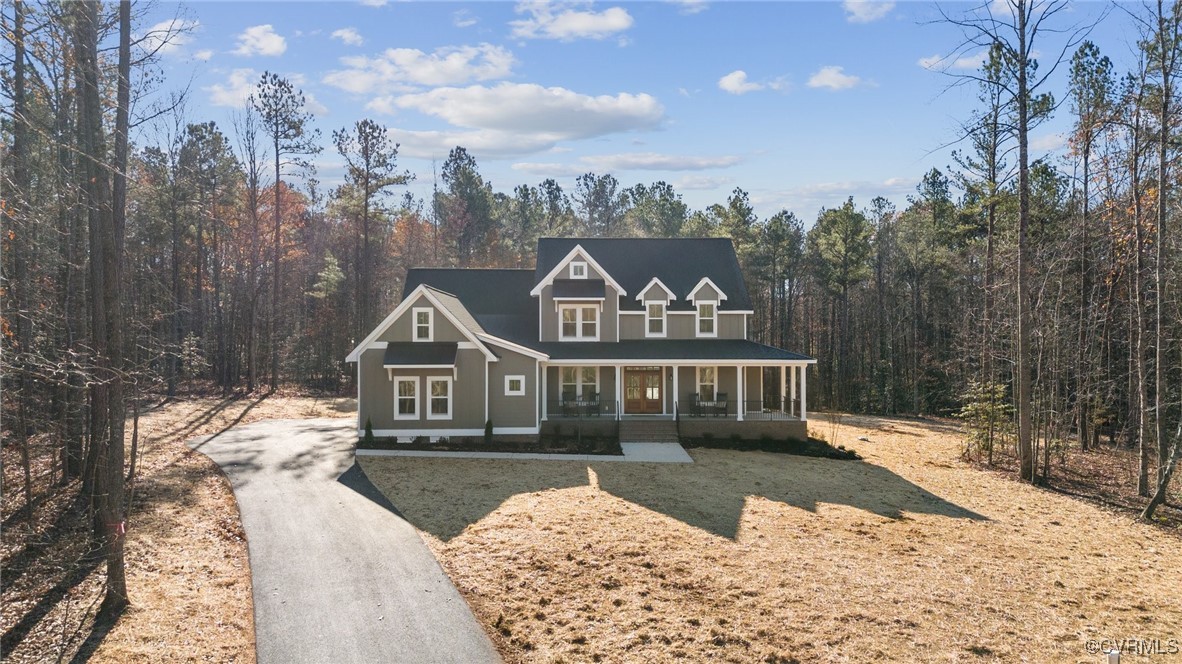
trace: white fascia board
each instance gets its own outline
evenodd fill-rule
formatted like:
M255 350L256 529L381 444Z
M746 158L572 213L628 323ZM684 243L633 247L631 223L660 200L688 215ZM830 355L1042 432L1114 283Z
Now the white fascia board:
M481 351L489 361L498 361L495 355L484 346L465 326L461 324L433 294L427 284L421 284L404 299L387 318L380 323L346 358L346 362L355 362L359 360L362 352L382 334L421 296L425 297L433 306L437 310L471 342L477 350Z
M491 335L481 334L477 336L483 341L490 344L505 348L541 361L545 361L549 360L549 355Z
M540 296L544 287L551 284L563 268L576 257L580 256L598 271L604 278L605 282L613 286L618 292L618 296L626 296L627 292L612 278L610 274L579 245L576 245L563 259L559 261L549 274L545 277L531 290L530 295L535 297Z
M643 295L655 284L665 291L667 296L666 300L671 302L677 299L675 295L658 277L653 277L647 285L639 291L635 299L638 301L642 301Z
M726 294L708 277L703 277L686 298L692 302L696 302L696 293L705 285L709 284L715 291L718 294L717 301L724 301L728 299ZM712 298L704 301L716 301Z

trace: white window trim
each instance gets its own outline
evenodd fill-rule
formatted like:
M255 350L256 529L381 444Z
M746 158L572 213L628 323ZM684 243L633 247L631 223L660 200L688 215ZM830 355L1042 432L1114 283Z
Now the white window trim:
M419 377L396 377L394 380L394 410L393 419L398 420L420 420L419 394ZM414 385L414 415L399 414L399 400L404 397L399 397L399 387L400 383L410 383Z
M718 301L710 300L695 301L695 336L699 337L714 338L718 337ZM711 333L703 333L701 330L701 322L703 318L701 315L701 306L707 304L712 305L714 315L710 318L713 322Z
M568 368L574 368L576 375L576 379L574 384L576 388L575 393L577 399L581 399L584 387L590 383L584 383L582 370L589 367L585 365L578 366L566 365L559 367L559 393L560 399L564 389L567 384L563 379L563 371ZM600 393L601 372L599 366L592 366L595 371L594 392Z
M453 406L454 380L450 377L429 376L426 380L426 388L424 396L425 408L425 415L427 420L449 420L453 419ZM447 413L442 415L440 414L433 414L431 406L434 398L431 393L431 385L436 382L444 382L448 384L447 399Z
M419 342L433 342L434 318L434 309L431 307L416 307L412 309L412 341ZM418 314L425 311L428 315L428 320L427 324L428 334L427 338L423 339L418 337L418 330L420 326L418 319Z
M644 322L645 338L663 338L667 337L667 303L662 301L650 301L644 301L645 310ZM659 306L661 310L661 333L652 333L650 326L651 321L657 319L649 315L649 309L652 306Z
M698 366L696 380L697 378L697 391L700 400L702 392L702 386L708 384L712 385L714 394L712 399L706 401L712 401L717 399L719 378L718 370L718 366ZM704 383L702 380L702 371L707 368L713 370L714 383Z
M602 309L594 305L580 304L558 304L558 332L560 341L599 341L603 314ZM586 308L596 309L596 334L592 337L582 336L583 324L582 310ZM565 336L563 328L563 312L568 309L572 309L576 311L575 323L576 323L576 336Z
M526 396L525 378L524 375L505 375L505 396ZM511 389L510 384L514 380L520 381L520 389L515 391Z
M584 261L572 261L569 265L569 274L571 279L588 279L588 264ZM580 268L581 274L576 274L576 268Z

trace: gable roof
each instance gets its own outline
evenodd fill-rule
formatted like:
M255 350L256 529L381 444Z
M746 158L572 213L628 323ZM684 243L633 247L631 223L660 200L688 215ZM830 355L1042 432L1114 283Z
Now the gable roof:
M471 342L491 361L497 361L497 357L483 344L478 339L477 335L485 332L456 297L450 294L427 285L421 284L405 294L402 302L355 347L346 358L346 362L355 362L360 359L361 353L393 324L407 310L420 294L430 302Z
M542 272L542 264L539 259L536 265L536 274L545 274L537 279L534 287L530 292L530 296L539 296L542 292L543 287L552 283L557 277L562 267L572 261L576 256L581 256L599 273L606 283L616 288L620 296L626 296L629 290L622 286L604 266L580 244L587 239L568 238L571 242L570 249L560 258L549 265L546 272ZM540 260L541 244L543 240L539 240L539 258Z
M687 297L705 276L729 297L719 305L720 311L749 311L753 308L742 276L732 242L727 238L543 238L539 240L534 284L541 283L562 264L576 247L580 247L628 293L638 293L656 277L678 298L669 306L670 310L691 310L692 306ZM643 310L642 303L631 298L621 298L620 310Z

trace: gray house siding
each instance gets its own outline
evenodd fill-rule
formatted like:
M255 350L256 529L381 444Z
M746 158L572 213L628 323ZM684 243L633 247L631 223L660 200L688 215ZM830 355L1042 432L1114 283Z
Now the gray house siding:
M600 402L603 409L607 412L611 412L615 407L616 397L615 366L599 366L599 382ZM555 410L562 397L561 392L562 387L561 378L562 367L549 365L546 369L547 374L546 383L547 393L546 397L550 415L558 415Z
M374 430L407 429L482 429L484 425L484 387L485 356L477 349L462 349L457 352L456 376L452 383L452 418L447 420L426 419L429 407L426 377L452 377L449 369L396 369L390 372L383 366L383 350L371 349L362 353L360 363L361 398L359 404L360 424L370 421ZM418 416L414 419L394 419L395 399L393 378L412 377L417 378Z
M536 426L536 414L540 415L540 411L536 412L537 376L535 359L497 346L500 361L490 364L489 395L489 417L493 423L494 429L509 428L531 428ZM506 396L505 376L522 375L524 379L525 394L520 396Z
M378 341L412 341L413 309L429 307L433 309L433 341L440 342L458 342L468 340L461 331L454 326L438 308L431 305L430 301L423 296L419 296L415 302L386 330L378 337Z
M541 322L540 341L559 341L559 314L556 308L552 293L553 289L552 285L546 285L542 290L539 299L539 318ZM619 291L608 283L605 287L605 299L603 303L603 309L600 313L600 341L614 342L618 340L617 331L617 323L619 304ZM588 271L590 279L604 279L602 275L589 265ZM567 274L565 267L559 276L565 278Z
M697 315L692 312L673 312L666 315L666 330L668 339L691 339L696 338ZM718 339L745 339L745 314L720 312L717 319ZM620 339L645 339L646 316L641 314L626 313L620 316Z

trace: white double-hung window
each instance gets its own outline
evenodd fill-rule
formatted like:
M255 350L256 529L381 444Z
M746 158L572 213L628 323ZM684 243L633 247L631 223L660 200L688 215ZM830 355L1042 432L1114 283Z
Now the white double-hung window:
M413 340L417 342L429 342L433 340L433 309L429 307L421 308L417 307L412 310L414 324L413 335Z
M560 340L599 341L599 309L598 305L566 304L559 307L560 323Z
M666 302L653 302L651 301L646 303L646 337L666 337Z
M599 368L594 366L586 366L582 367L562 367L561 382L562 396L564 400L571 398L587 401L592 400L595 394L599 392Z
M704 367L698 367L698 392L700 401L714 401L717 391L717 367Z
M696 303L697 315L697 336L702 337L717 337L717 302L711 301L700 301Z
M427 382L427 420L448 420L452 418L452 394L453 390L452 377L428 377Z
M418 419L418 399L417 390L419 381L417 377L406 378L401 377L395 379L395 391L396 399L394 419L399 420Z

